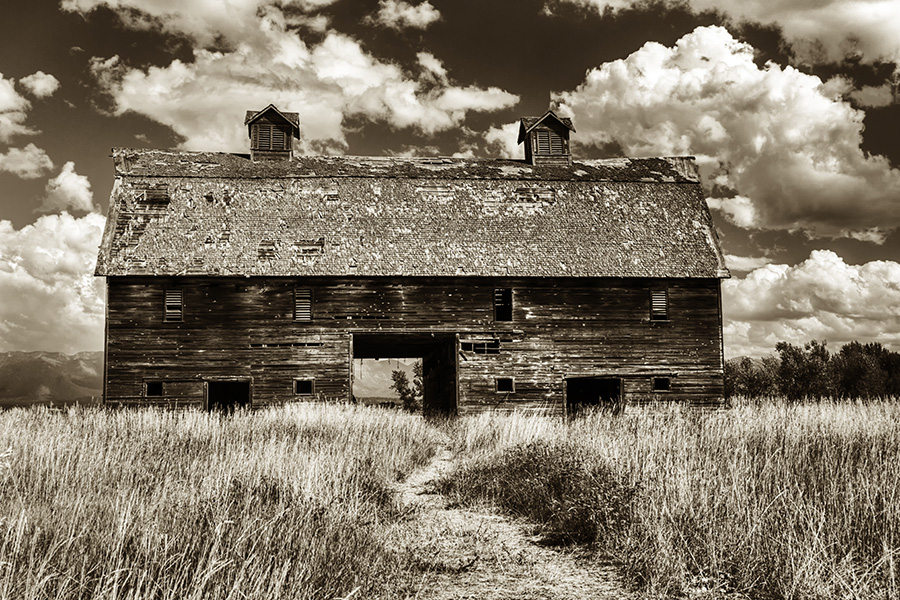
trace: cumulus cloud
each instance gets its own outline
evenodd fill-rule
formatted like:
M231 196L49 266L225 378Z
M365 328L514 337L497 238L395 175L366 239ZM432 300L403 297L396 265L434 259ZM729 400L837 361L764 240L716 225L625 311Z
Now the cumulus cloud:
M870 63L879 60L900 61L900 37L896 36L900 28L900 0L823 0L799 3L780 0L758 0L752 3L740 0L687 0L687 5L696 12L715 11L725 14L735 21L750 21L780 27L798 55L810 62L840 62L849 55ZM565 3L574 4L601 12L637 8L644 4L644 0L548 0L547 7Z
M29 144L23 148L11 148L4 153L0 153L0 172L5 171L25 179L32 179L42 177L53 168L53 163L45 151L32 144Z
M602 146L615 142L630 156L694 154L711 197L710 205L720 209L739 226L805 230L810 236L884 238L884 231L900 226L900 174L883 156L871 156L860 150L864 114L835 94L846 87L842 81L823 83L820 78L769 62L761 68L753 62L753 48L733 38L723 27L699 27L669 48L651 41L626 58L608 63L589 71L584 82L574 90L553 95L561 112L574 117L578 133L572 142Z
M900 263L889 261L875 261L860 265L848 265L835 252L818 250L812 252L807 260L797 265L770 264L754 270L741 279L724 280L722 284L726 353L730 356L770 354L779 340L801 345L810 339L825 340L836 346L854 340L863 342L878 341L895 350L900 350Z
M78 219L64 213L40 217L35 223L18 230L8 221L0 220L0 351L29 350L46 350L72 352L102 349L104 309L102 280L92 276L105 219L95 212Z
M74 163L70 160L63 167L59 175L49 181L46 187L44 200L38 211L63 211L71 209L76 211L89 212L94 210L91 186L88 178L75 172Z
M489 155L505 158L524 158L524 151L521 145L517 144L520 123L516 122L508 123L498 127L490 127L484 137L488 145Z
M0 72L0 142L7 143L15 136L38 133L24 124L26 120L28 111L31 107L31 103L17 92L15 88L15 80L11 78L7 79Z
M413 5L403 0L379 0L379 9L375 21L389 28L398 29L411 28L424 29L441 18L440 12L436 9L426 0L417 5Z
M19 80L19 83L29 91L34 96L38 98L45 98L50 96L58 90L60 83L53 75L47 74L42 71L37 72Z
M257 31L234 40L235 48L229 51L196 49L192 63L173 61L169 66L134 69L122 65L116 58L92 60L93 70L102 86L113 97L116 114L134 111L167 125L185 138L183 148L236 151L247 147L246 131L241 124L244 111L273 103L283 109L300 112L303 150L321 152L340 152L346 147L342 124L347 115L386 123L399 128L414 128L428 134L458 126L469 111L492 111L509 107L518 101L518 97L497 88L461 87L435 77L441 67L436 58L420 57L420 73L411 75L392 63L379 60L366 52L356 39L331 31L316 45L308 45L285 26L283 15L272 7L261 17L253 20Z

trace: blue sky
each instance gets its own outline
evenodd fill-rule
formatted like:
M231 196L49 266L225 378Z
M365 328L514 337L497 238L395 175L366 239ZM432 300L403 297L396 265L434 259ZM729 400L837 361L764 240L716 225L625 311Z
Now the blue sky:
M244 111L273 103L302 117L300 152L375 155L522 156L515 144L517 117L542 114L549 106L574 119L573 153L578 157L695 155L733 277L723 283L726 356L768 354L777 341L825 340L835 349L847 340L878 341L900 351L900 165L898 85L900 81L900 0L825 0L818 2L688 0L675 3L617 0L61 0L37 0L8 7L0 27L0 350L82 351L102 349L103 283L91 275L113 178L109 149L118 146L245 151Z

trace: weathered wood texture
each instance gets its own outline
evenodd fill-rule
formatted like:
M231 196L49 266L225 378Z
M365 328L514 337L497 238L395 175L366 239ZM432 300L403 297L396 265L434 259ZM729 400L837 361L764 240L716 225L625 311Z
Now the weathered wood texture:
M454 370L458 373L458 413L465 414L492 408L564 411L566 377L621 377L626 402L683 401L708 405L721 400L723 366L718 279L500 278L475 277L417 278L322 277L318 278L108 277L107 403L204 406L204 380L250 380L253 407L311 398L294 394L294 379L315 380L315 400L350 400L353 334L419 332L452 333L458 336L455 370L449 356L431 357L443 381L451 381ZM165 289L183 290L183 322L163 322ZM511 287L513 300L512 321L494 321L494 290ZM294 322L294 288L312 289L312 321ZM650 321L650 289L668 288L668 321ZM164 381L164 396L146 398L144 385L146 381ZM671 391L653 393L651 378L671 377ZM514 378L515 392L497 392L496 378ZM449 393L440 402L453 401Z

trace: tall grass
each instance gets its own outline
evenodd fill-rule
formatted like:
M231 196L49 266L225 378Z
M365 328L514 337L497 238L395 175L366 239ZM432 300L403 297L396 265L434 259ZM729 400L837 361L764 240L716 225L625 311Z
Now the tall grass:
M454 430L454 446L468 461L444 483L459 502L488 503L539 522L552 537L591 541L599 549L612 554L644 591L665 595L699 590L742 591L752 596L794 599L900 597L897 575L900 541L900 407L892 403L792 405L773 403L710 413L678 408L631 412L615 417L599 414L568 424L538 417L488 415L459 421Z
M391 597L412 576L385 542L385 534L397 508L389 485L429 459L439 444L440 434L417 417L399 413L346 407L296 406L228 417L191 412L71 410L66 413L16 409L0 415L0 598L182 599Z

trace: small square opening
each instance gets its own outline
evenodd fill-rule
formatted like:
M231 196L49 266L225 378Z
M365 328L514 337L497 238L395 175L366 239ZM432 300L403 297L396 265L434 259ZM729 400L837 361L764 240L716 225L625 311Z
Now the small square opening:
M314 380L310 379L294 379L294 395L313 395L315 387Z
M515 386L513 378L496 378L496 391L503 393L511 393L515 391Z
M145 383L145 396L150 397L159 397L163 396L163 381L149 381Z
M652 379L652 388L654 392L667 392L671 390L671 379L668 377L657 377Z

